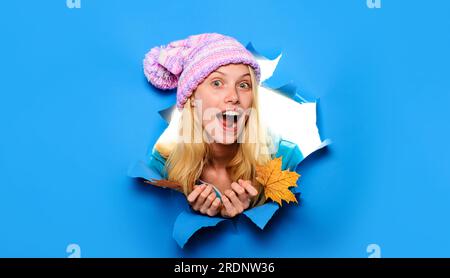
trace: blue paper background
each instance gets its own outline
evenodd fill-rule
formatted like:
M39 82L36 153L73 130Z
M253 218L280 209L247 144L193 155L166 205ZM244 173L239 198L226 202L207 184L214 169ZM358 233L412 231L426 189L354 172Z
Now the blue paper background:
M81 0L81 9L68 9L64 1L31 1L5 1L0 8L0 79L0 257L67 257L66 246L71 243L80 245L82 257L195 257L200 256L267 257L367 257L366 247L372 243L380 245L382 257L450 256L450 149L447 144L450 95L450 36L450 1L382 0L382 9L367 9L366 0L263 1L141 1ZM141 67L144 54L151 47L202 32L218 32L234 36L245 45L250 41L260 53L273 58L282 50L284 55L269 85L277 87L291 81L297 83L302 96L319 99L318 115L322 138L332 138L334 143L301 163L302 198L300 207L286 207L278 212L263 233L246 219L221 224L213 230L203 230L182 251L171 237L175 218L185 205L179 195L165 190L145 187L126 176L128 165L146 153L166 124L155 111L173 105L174 95L155 92L146 82Z

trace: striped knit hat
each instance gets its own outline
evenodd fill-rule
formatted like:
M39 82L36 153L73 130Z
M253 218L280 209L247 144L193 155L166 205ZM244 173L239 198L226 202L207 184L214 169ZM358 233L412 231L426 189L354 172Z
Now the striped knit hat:
M186 39L172 42L166 46L154 47L145 55L144 64L144 73L148 80L156 87L160 89L172 89L177 88L177 108L182 109L187 100L200 83L212 72L222 66L229 64L246 64L253 67L258 84L260 79L260 67L252 54L241 44L235 39L231 37L215 33L206 33L197 35L190 36Z

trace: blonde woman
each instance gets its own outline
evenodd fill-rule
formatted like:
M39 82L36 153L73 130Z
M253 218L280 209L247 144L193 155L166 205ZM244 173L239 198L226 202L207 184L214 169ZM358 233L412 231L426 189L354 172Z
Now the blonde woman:
M159 89L177 89L177 116L173 116L169 126L155 144L150 161L150 166L158 170L163 177L182 186L182 190L194 211L210 216L234 217L247 209L265 203L263 188L256 180L256 166L268 163L273 156L274 142L260 121L258 105L258 88L260 77L260 67L251 53L234 38L215 33L207 33L188 37L183 40L175 41L165 46L155 47L148 52L144 60L144 72L149 82Z

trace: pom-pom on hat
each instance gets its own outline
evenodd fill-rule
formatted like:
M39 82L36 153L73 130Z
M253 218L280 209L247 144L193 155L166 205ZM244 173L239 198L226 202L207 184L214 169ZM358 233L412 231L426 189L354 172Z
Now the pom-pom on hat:
M258 84L260 77L260 68L252 53L247 50L244 46L235 39L231 37L216 33L206 33L204 34L194 35L190 36L186 39L174 41L165 46L154 47L145 55L144 62L144 73L150 83L160 89L173 89L177 88L177 108L182 109L187 100L200 83L212 72L222 66L229 64L245 64L251 66L254 70Z

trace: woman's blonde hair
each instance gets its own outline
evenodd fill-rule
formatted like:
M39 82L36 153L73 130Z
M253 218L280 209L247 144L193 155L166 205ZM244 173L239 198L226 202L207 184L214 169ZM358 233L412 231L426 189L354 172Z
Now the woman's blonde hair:
M181 113L180 119L176 119L178 131L176 135L180 137L183 133L184 139L175 141L162 135L154 147L161 155L167 159L165 165L168 176L168 180L182 184L183 193L187 195L191 192L195 183L200 177L202 173L202 169L206 166L209 160L211 150L208 143L203 140L203 129L201 120L191 105L192 100L192 96L186 103ZM236 154L227 167L230 171L231 179L236 182L238 179L251 180L260 192L261 190L260 186L255 179L257 165L265 165L270 159L270 150L273 146L266 129L261 124L258 106L258 87L253 69L249 65L249 68L252 84L252 89L253 99L251 112L242 132L243 139L238 141L238 149ZM202 135L199 139L198 134Z

